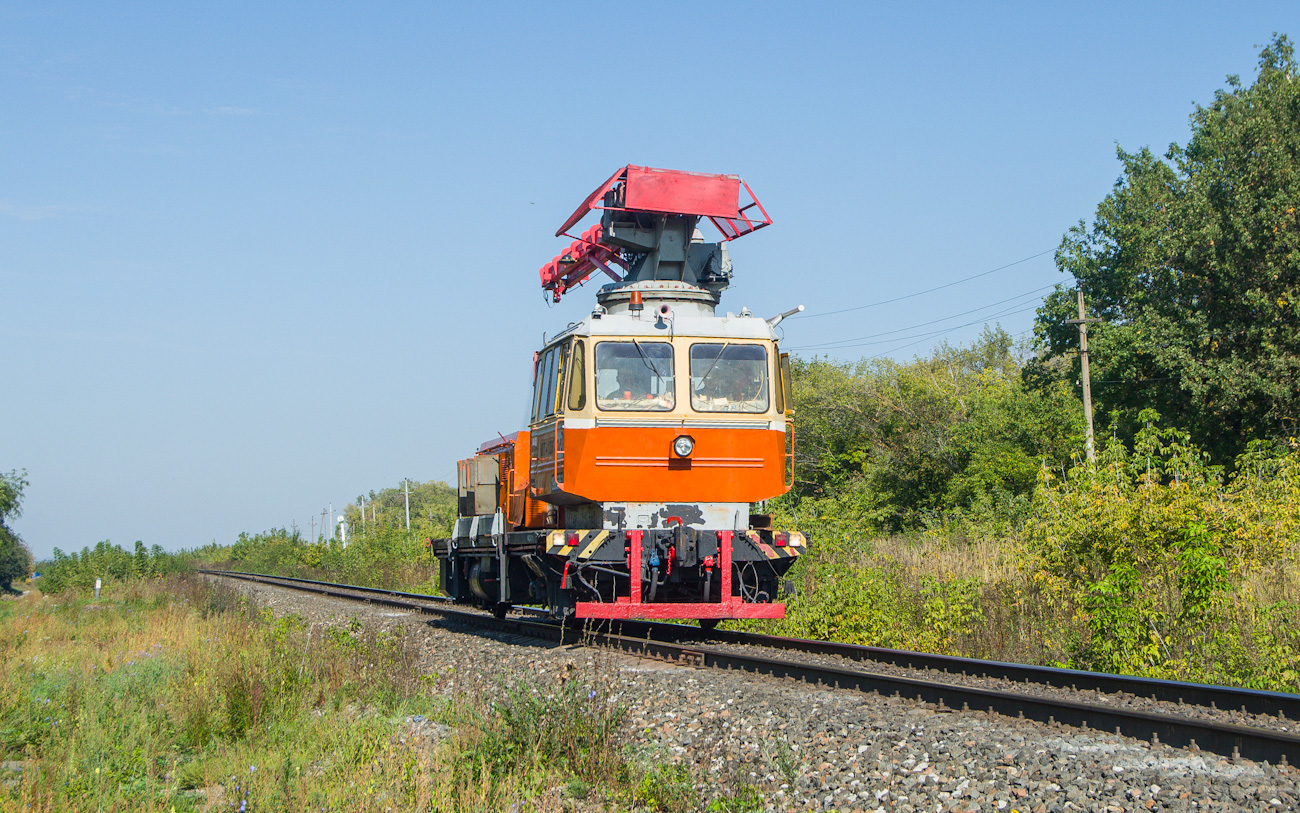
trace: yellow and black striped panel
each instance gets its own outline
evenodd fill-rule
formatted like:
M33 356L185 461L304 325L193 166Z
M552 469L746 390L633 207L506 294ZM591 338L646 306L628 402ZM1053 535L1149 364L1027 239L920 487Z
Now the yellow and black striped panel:
M568 531L558 530L548 532L546 554L568 557L574 550L578 551L577 557L580 561L588 559L609 539L611 532L607 530L596 530L576 531L577 540L576 544L568 544L567 540Z
M764 540L760 532L752 530L746 533L750 541L769 559L795 558L806 551L806 537L800 532L789 532L787 545L781 546L771 544Z

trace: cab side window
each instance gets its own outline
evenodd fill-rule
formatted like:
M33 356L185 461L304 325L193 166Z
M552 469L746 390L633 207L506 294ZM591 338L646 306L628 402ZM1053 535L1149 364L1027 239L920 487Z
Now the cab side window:
M533 401L531 413L531 421L535 422L538 418L539 405L541 402L541 397L545 386L544 382L545 378L544 372L547 364L550 351L544 351L537 358L535 363L534 380L534 388Z
M575 341L573 347L572 356L569 367L568 376L568 394L567 409L577 411L584 409L586 400L585 375L585 352L584 341Z
M556 396L558 385L557 379L562 371L562 360L565 347L556 346L550 348L543 353L538 362L535 383L533 422L541 420L556 412Z

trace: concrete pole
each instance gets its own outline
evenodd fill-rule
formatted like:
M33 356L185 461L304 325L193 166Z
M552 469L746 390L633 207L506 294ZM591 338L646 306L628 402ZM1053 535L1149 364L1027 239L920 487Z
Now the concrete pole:
M1080 332L1081 379L1086 426L1086 457L1089 463L1095 462L1095 447L1093 413L1090 384L1089 352L1087 336L1088 324L1101 321L1101 319L1087 317L1083 291L1080 288L1077 292L1078 319L1067 320L1067 324L1076 324Z

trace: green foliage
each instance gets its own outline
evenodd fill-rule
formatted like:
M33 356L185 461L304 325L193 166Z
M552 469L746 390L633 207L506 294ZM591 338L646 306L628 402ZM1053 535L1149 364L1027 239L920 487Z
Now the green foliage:
M414 677L414 654L394 638L358 631L344 647L292 617L278 619L246 612L230 590L172 575L164 579L112 582L100 603L65 596L63 601L24 599L21 610L0 621L0 759L22 761L26 769L0 795L14 809L80 809L89 798L104 809L179 811L210 809L224 789L224 806L254 809L431 809L448 800L428 777L439 769L428 749L407 734L411 719L441 710ZM199 607L226 607L203 618L195 609Z
M787 602L786 618L776 622L764 622L761 627L776 634L924 651L952 653L971 650L974 635L984 620L982 584L975 578L919 573L875 549L872 542L850 545L831 542L812 547L792 573L799 588Z
M21 502L24 489L29 483L26 478L26 471L12 470L6 473L0 471L0 524L9 519L21 517Z
M669 813L699 809L699 796L694 787L689 771L684 766L659 764L655 766L641 777L633 796L635 803L651 811L661 811Z
M763 810L763 800L757 789L753 785L743 784L733 793L724 795L712 800L705 809L709 813L756 813Z
M1021 547L1022 563L1044 602L1060 609L1068 640L1063 643L1072 665L1082 668L1295 691L1300 632L1292 623L1300 611L1294 588L1297 573L1296 533L1300 530L1300 449L1256 445L1238 459L1231 477L1209 462L1209 456L1191 443L1187 432L1161 427L1159 416L1147 409L1131 448L1112 436L1094 466L1073 468L1063 480L1052 479L1035 493L1034 518L1026 524ZM1282 601L1262 600L1270 595L1284 597Z
M0 591L13 591L12 582L26 579L31 570L31 557L26 547L16 533L0 522Z
M13 582L27 577L31 568L31 556L18 534L8 527L6 520L21 516L21 503L23 491L28 484L25 471L13 470L7 473L0 472L0 590L11 591Z
M516 682L504 685L487 708L469 712L469 724L477 730L462 740L466 745L459 758L471 773L473 781L481 781L483 774L508 775L527 767L555 768L588 782L604 781L616 778L626 770L618 753L616 733L624 711L603 691L603 684L589 685L575 679L556 687L539 688L529 683Z
M1030 387L1021 376L1021 366L1006 332L991 329L969 347L940 346L931 357L906 364L883 360L846 365L796 359L793 366L796 406L796 481L794 491L774 504L774 510L833 533L861 534L865 530L901 531L922 528L975 527L1004 532L1023 520L1044 459L1055 465L1068 462L1082 435L1081 410L1068 388L1059 382Z
M1300 391L1294 384L1300 365L1300 141L1300 81L1290 39L1277 35L1261 53L1256 81L1247 88L1234 76L1207 107L1198 106L1191 116L1191 137L1186 147L1171 145L1161 159L1145 148L1134 153L1118 150L1124 170L1113 191L1098 207L1091 229L1080 223L1066 235L1057 254L1057 266L1074 277L1101 323L1090 328L1094 380L1101 381L1093 396L1103 413L1117 411L1122 434L1132 436L1140 424L1139 411L1152 406L1183 428L1220 463L1228 463L1254 439L1287 435L1300 417ZM1077 330L1063 321L1076 315L1074 293L1060 288L1040 308L1037 331L1043 346L1058 356L1077 347Z
M66 554L58 548L54 548L52 559L41 564L40 589L46 594L56 594L68 589L90 590L97 578L105 583L126 581L142 577L157 577L188 570L187 557L165 552L158 544L147 550L142 541L136 541L133 552L129 552L107 540L102 540L94 548L86 547L79 553Z
M411 531L406 530L405 492L401 487L372 492L365 499L365 520L357 504L343 509L348 526L346 546L340 536L320 536L310 541L300 530L275 529L255 534L241 533L232 545L210 545L190 553L195 560L214 565L227 565L235 569L286 575L306 575L363 585L397 588L432 590L437 563L423 543L426 538L449 536L456 514L456 491L443 482L410 483Z
M457 514L457 498L456 489L440 481L417 482L409 480L409 510L411 534L418 538L447 536ZM347 505L343 511L351 533L378 536L405 531L407 512L406 504L407 494L402 486L369 492L368 496L358 499L358 505ZM365 518L361 517L361 504L364 500Z

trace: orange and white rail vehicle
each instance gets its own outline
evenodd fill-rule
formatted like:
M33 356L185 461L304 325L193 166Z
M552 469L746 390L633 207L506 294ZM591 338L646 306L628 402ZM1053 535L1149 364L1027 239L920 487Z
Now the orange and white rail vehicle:
M694 619L708 627L725 618L782 618L785 605L775 602L785 574L808 544L801 533L775 529L754 506L785 492L791 484L794 440L788 357L780 353L776 325L803 306L769 318L715 311L732 271L726 243L772 223L765 210L739 176L692 173L628 165L593 192L556 233L574 241L540 271L542 286L555 300L599 273L609 276L590 315L546 340L535 355L533 394L528 428L483 444L474 456L458 463L459 514L452 537L427 541L440 561L441 587L450 597L504 614L512 605L543 605L556 617ZM599 211L599 222L577 235L567 234L590 212ZM716 242L704 241L705 221L722 235Z

